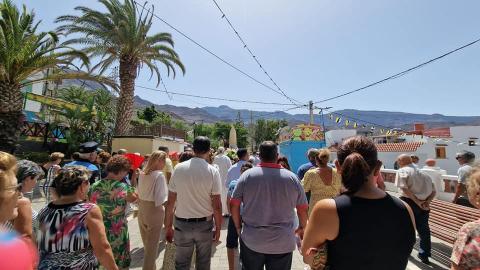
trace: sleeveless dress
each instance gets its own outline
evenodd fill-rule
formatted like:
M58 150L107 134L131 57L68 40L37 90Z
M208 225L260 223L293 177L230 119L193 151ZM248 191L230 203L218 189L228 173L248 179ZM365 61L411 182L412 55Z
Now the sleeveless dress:
M39 232L37 236L37 240L40 256L39 270L54 269L61 269L82 270L97 269L98 263L89 239L89 235L86 224L86 216L95 204L82 202L62 205L55 205L51 203L41 210L38 215L39 227Z
M330 266L329 270L349 270L353 269L362 270L405 270L415 241L415 232L411 218L406 207L401 200L388 194L380 199L368 199L345 195L335 197L335 201L339 218L339 233L336 239L327 242L328 252L327 264Z

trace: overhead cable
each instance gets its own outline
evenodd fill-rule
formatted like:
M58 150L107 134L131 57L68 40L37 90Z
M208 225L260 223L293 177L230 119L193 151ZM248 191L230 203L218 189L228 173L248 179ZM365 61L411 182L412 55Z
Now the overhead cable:
M176 95L183 96L199 98L212 100L216 100L232 102L254 104L275 105L290 106L293 104L285 103L267 102L259 101L245 100L233 99L216 97L204 96L183 93L177 92L168 91L156 88L148 87L136 84L136 87L148 90L162 92L167 93L172 95Z
M270 75L258 59L259 58L255 55L236 29L231 22L228 17L218 4L216 0L212 0L215 5L222 15L221 19L225 19L228 24L245 48L252 57L259 67L268 78L281 94L293 103L293 104L298 105L303 102L301 102L292 98L287 95L286 94L284 90L282 90L276 82Z
M175 31L181 35L185 38L193 43L200 48L216 58L217 59L240 73L246 77L263 86L283 96L281 92L274 88L262 82L246 72L242 70L216 54L212 51L201 44L177 28L172 25L162 18L157 15L152 11L139 4L136 0L133 0L135 4L143 9Z
M415 70L423 67L429 64L439 60L449 55L461 50L478 43L480 39L476 40L455 49L427 61L415 66L395 74L390 76L386 78L375 82L359 88L325 99L314 102L316 104L321 103L339 98L345 96L361 91L379 84L384 83L390 80L396 79L405 75Z

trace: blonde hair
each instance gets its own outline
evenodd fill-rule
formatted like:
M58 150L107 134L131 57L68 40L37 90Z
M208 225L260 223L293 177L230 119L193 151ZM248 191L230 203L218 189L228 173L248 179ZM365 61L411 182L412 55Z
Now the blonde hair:
M17 169L17 162L16 158L12 155L8 153L0 151L0 190L2 190L6 187L6 183L9 178L14 177L15 177Z
M53 162L60 159L62 159L66 156L63 153L59 152L54 152L50 154L49 159L50 162Z
M467 186L467 190L469 198L474 198L478 197L477 194L480 190L480 164L476 164L472 169L469 176ZM476 198L479 199L480 201L480 198Z
M155 169L153 169L156 163L160 160L161 160L165 161L167 156L166 152L158 150L152 153L149 158L147 164L143 170L146 175L149 175Z

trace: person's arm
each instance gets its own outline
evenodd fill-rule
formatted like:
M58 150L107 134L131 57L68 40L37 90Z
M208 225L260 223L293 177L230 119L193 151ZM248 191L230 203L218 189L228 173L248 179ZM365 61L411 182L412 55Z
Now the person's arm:
M175 203L177 199L177 193L170 191L169 191L168 195L168 199L165 210L165 220L164 224L166 229L166 231L165 235L167 242L172 243L173 239L174 230L173 229L173 223L174 209Z
M112 250L110 245L107 239L104 226L102 214L98 206L94 206L87 215L86 219L86 223L88 231L90 241L92 245L95 255L99 261L102 266L109 270L117 270L118 268L116 264L114 259Z
M222 212L222 204L221 200L222 188L222 183L219 171L215 168L213 175L212 192L211 190L212 205L215 222L215 242L219 241L221 229L223 221Z
M221 195L213 195L211 196L212 200L212 205L214 214L215 228L215 237L214 242L218 242L220 238L220 234L222 226L223 219L222 214L222 210Z
M127 186L127 192L126 201L130 203L136 202L138 199L138 195L135 190L135 188L131 186Z
M239 236L241 233L241 228L242 228L240 212L240 203L237 202L233 200L231 203L230 209L231 211L231 215L235 225L236 230Z
M305 207L297 207L297 214L299 221L299 226L300 227L296 228L296 232L300 238L301 239L303 239L304 235L304 231L307 225L308 217L308 205L305 205Z
M455 193L454 198L452 202L455 203L456 203L458 199L462 194L464 192L464 188L465 188L463 183L459 182L458 182L455 189Z
M404 195L409 198L413 201L421 208L422 208L422 203L423 205L424 201L418 199L412 191L411 193L411 190L407 188L401 188L403 192Z
M301 249L304 262L310 265L313 261L313 254L309 251L312 249L316 249L322 246L328 240L334 240L338 236L339 228L339 218L337 212L335 201L332 199L325 199L327 200L322 200L315 205L310 215L310 219L307 223Z
M17 205L18 209L18 213L17 217L13 220L13 226L15 230L19 235L27 237L33 240L35 240L33 235L32 220L32 209L30 200L28 198L23 197L23 198L18 200Z

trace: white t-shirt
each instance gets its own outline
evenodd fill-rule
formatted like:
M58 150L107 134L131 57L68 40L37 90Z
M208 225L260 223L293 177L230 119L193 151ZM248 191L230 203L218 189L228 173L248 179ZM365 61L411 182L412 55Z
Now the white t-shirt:
M150 201L155 202L155 206L159 206L163 204L167 201L168 197L168 189L167 185L166 180L161 170L157 170L153 171L148 175L142 172L139 176L137 192L138 190L139 199L145 201Z
M175 213L175 216L182 218L198 218L207 217L213 215L213 211L211 195L220 195L222 190L221 187L221 180L219 171L213 166L209 164L203 159L195 157L187 161L178 164L175 169L170 180L169 187L169 191L173 192L177 194L177 201Z
M395 183L396 186L399 187L399 192L401 196L407 196L403 193L402 188L406 188L410 190L419 200L424 200L428 198L432 193L435 188L433 184L432 179L426 174L417 169L417 167L412 165L401 168L397 171Z
M432 180L435 186L436 191L438 195L438 193L443 191L443 179L442 175L446 174L446 171L439 168L437 167L425 166L420 170L429 176Z

